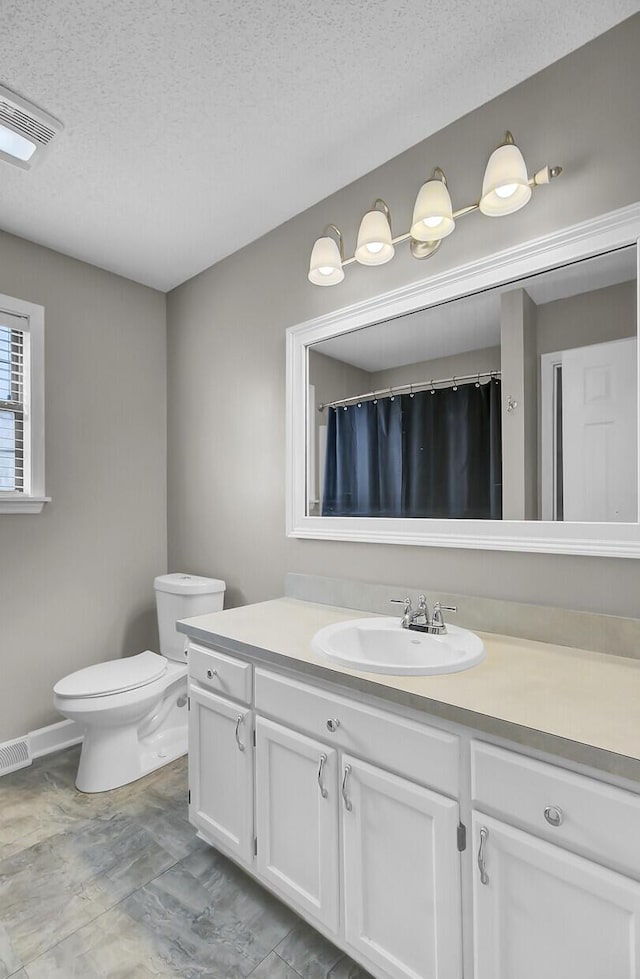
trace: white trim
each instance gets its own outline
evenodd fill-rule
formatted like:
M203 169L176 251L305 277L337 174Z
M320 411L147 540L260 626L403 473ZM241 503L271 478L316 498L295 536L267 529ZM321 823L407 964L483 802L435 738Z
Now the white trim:
M83 742L83 734L81 726L74 720L67 719L30 732L27 736L30 743L32 758L37 758Z
M2 494L0 497L0 514L7 514L40 513L46 503L51 501L51 497L41 497L27 496L24 494Z
M8 493L0 491L0 514L40 513L45 503L51 500L45 494L45 398L44 383L45 361L44 338L44 306L6 295L0 293L0 309L4 312L20 318L20 328L30 337L25 358L25 387L28 394L25 413L29 436L25 441L25 493Z
M593 555L615 557L640 557L640 524L594 524L541 521L410 520L387 518L345 518L311 517L306 515L306 398L308 345L390 318L591 256L638 242L640 235L640 202L620 209L410 285L288 328L286 340L287 355L286 533L292 537L467 548Z

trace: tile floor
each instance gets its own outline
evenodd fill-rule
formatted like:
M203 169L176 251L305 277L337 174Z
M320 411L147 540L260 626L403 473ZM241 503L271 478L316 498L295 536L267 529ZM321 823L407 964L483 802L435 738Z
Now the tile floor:
M186 817L186 759L181 759L138 782L106 794L84 796L73 787L80 748L72 748L36 761L32 766L0 778L0 979L246 979L371 979L362 970L220 854L198 840Z

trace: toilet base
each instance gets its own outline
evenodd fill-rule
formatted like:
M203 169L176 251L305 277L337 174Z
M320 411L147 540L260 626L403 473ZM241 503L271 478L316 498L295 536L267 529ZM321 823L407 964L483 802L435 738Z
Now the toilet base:
M111 790L137 780L187 753L188 718L186 688L186 676L179 676L163 694L153 698L152 709L147 708L146 717L115 725L102 725L95 723L84 724L84 737L76 782L77 790L86 793L97 793Z
M83 793L98 793L124 786L145 776L187 753L187 723L168 729L146 741L139 740L137 727L121 729L93 729L86 731L76 780L76 788Z

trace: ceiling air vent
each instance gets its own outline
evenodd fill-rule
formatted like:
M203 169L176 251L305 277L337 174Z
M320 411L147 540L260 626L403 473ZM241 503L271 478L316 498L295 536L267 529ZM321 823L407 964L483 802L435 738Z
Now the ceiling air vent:
M36 106L0 85L0 159L26 170L32 169L40 160L47 148L63 128L62 123Z

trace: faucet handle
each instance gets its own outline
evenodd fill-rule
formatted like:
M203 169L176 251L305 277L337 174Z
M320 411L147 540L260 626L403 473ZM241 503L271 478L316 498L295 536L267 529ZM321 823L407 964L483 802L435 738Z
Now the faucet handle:
M425 594L420 594L418 597L418 605L417 607L418 611L422 612L426 611L427 607L427 600Z
M404 604L404 613L411 611L412 605L411 599L412 598L408 597L404 599L389 599L390 603L400 604Z
M433 628L442 632L446 632L446 628L442 613L443 610L457 612L457 606L449 606L443 605L438 601L434 602L433 615L431 624Z
M448 611L457 612L457 606L448 606L441 604L438 600L434 604L434 611Z

